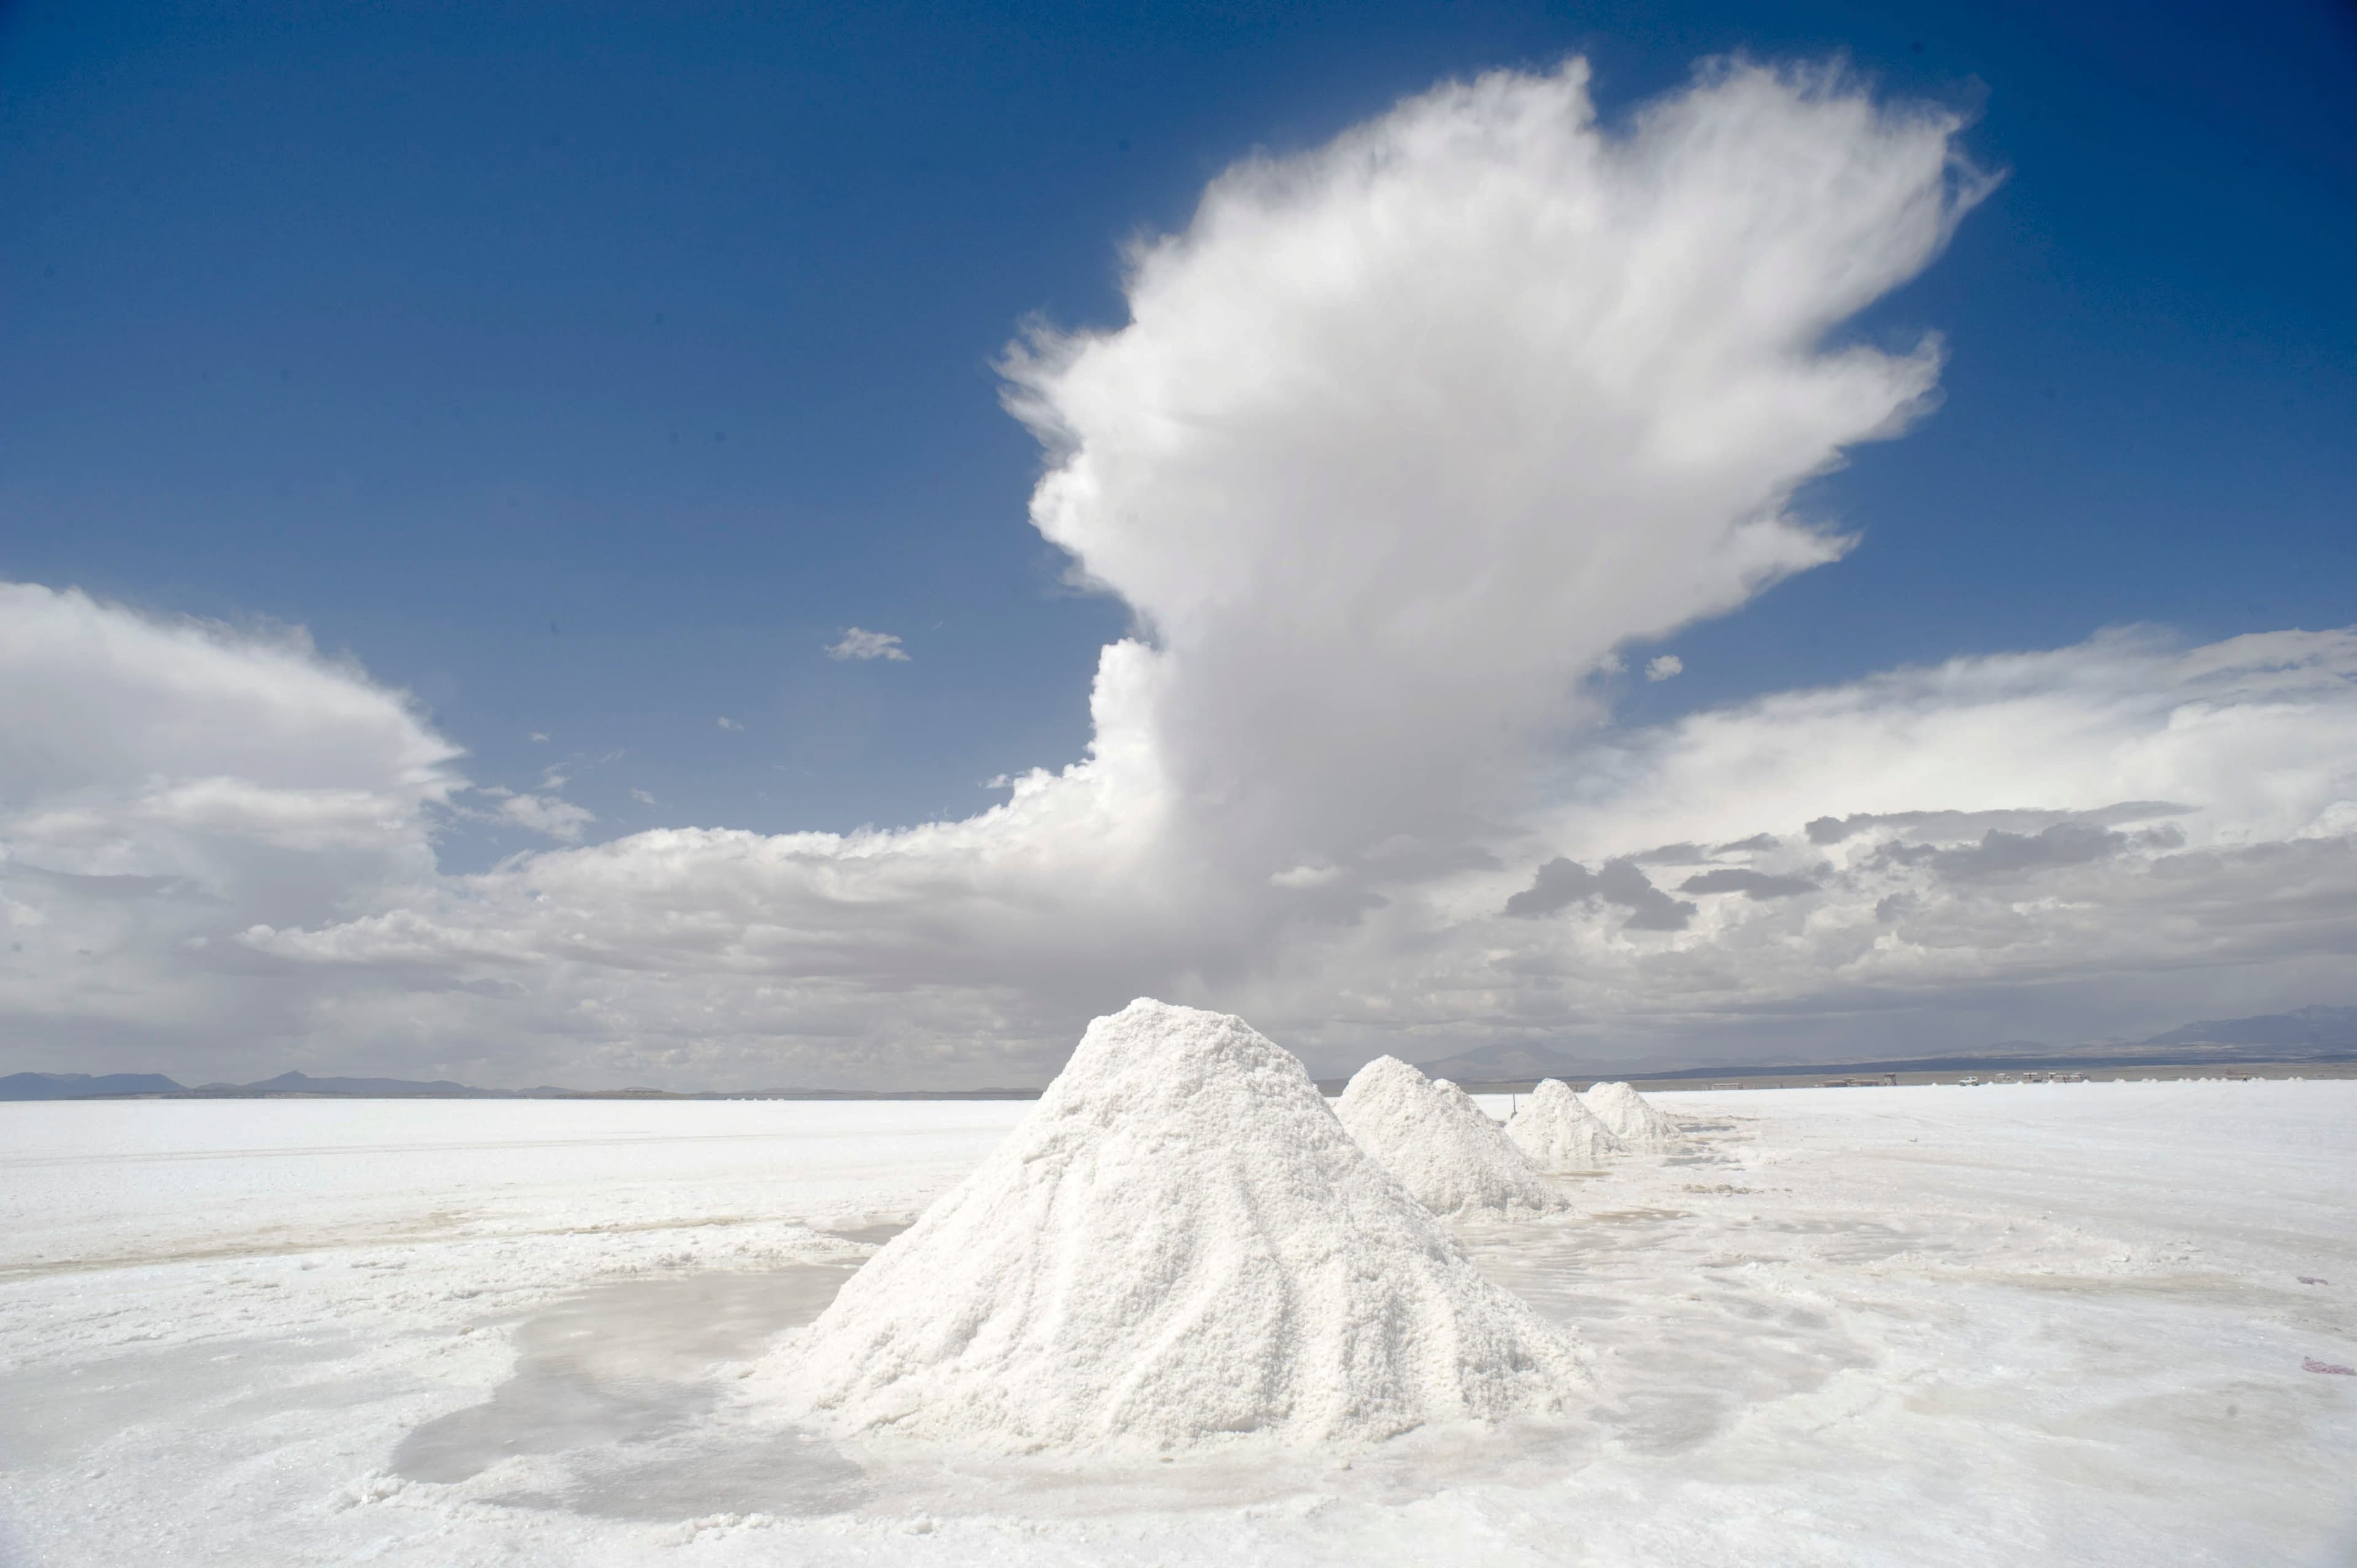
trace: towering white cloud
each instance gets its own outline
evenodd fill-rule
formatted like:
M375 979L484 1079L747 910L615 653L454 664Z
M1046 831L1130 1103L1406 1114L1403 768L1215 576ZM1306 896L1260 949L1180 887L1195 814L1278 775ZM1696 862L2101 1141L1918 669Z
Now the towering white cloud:
M1828 330L1927 263L1980 186L1954 158L1952 118L1883 111L1834 80L1727 67L1643 115L1625 140L1600 131L1577 63L1547 77L1501 73L1437 90L1308 156L1240 165L1211 184L1188 229L1132 253L1128 325L1108 333L1039 334L1009 360L1010 403L1055 457L1031 508L1039 531L1137 613L1140 639L1107 653L1116 728L1139 746L1188 818L1187 846L1259 879L1298 863L1352 864L1397 833L1455 834L1464 818L1519 805L1531 746L1564 723L1587 718L1577 684L1618 646L1731 607L1781 575L1833 559L1842 542L1786 513L1792 489L1859 441L1896 434L1933 387L1935 344L1899 356L1826 341Z
M2349 864L2357 714L2347 639L2296 636L2188 651L2135 636L1784 696L1637 734L1613 729L1591 674L1625 669L1620 654L1841 553L1844 541L1792 512L1795 488L1921 413L1935 390L1936 343L1893 353L1842 338L1843 323L1929 263L1983 184L1955 156L1952 117L1878 105L1836 76L1722 66L1612 134L1597 124L1580 66L1445 86L1299 157L1246 163L1213 181L1189 226L1131 254L1125 326L1032 336L1007 359L1008 402L1049 451L1032 516L1085 580L1131 606L1136 629L1102 655L1087 757L1017 780L1006 803L969 820L847 836L667 829L523 856L475 877L433 873L429 819L458 787L449 749L397 697L295 645L238 639L48 596L139 655L106 676L146 692L188 646L213 649L220 687L289 682L285 724L206 762L159 703L136 697L106 766L29 768L6 822L13 865L194 881L224 900L210 918L278 1022L277 1041L488 1079L982 1082L1037 1078L1083 1018L1144 992L1236 1008L1339 1066L1431 1033L1453 1045L1604 1026L1695 1039L1776 1016L1825 1019L2162 962L2271 968L2346 941L2357 886ZM321 870L310 900L236 893L171 846L235 841L242 866L271 843ZM68 615L5 647L8 684L74 639ZM534 794L495 808L562 838L590 825L580 810ZM63 1017L81 1003L28 983L16 999ZM894 658L894 639L859 632L840 656Z

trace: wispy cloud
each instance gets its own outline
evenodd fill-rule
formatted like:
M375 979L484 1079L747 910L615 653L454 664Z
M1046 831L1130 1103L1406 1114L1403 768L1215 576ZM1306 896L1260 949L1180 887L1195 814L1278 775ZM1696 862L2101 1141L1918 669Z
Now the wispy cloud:
M1775 875L1743 867L1726 867L1705 872L1686 878L1678 887L1681 892L1692 894L1740 894L1756 900L1794 897L1814 890L1818 884L1807 875Z
M902 646L902 639L898 635L865 629L855 626L847 628L842 639L826 647L824 650L829 657L840 660L867 660L909 661L910 657Z
M742 732L745 727L743 724L726 715L717 718L717 727L723 730Z
M505 821L565 843L578 843L586 827L597 819L590 811L550 794L515 793L500 800L498 812Z
M1683 672L1684 665L1681 658L1674 654L1663 654L1649 660L1644 668L1648 682L1657 682L1668 680Z

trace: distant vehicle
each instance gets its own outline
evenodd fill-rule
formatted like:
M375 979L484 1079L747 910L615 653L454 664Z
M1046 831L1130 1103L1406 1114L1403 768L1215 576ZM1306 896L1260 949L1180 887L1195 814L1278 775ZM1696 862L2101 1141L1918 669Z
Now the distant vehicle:
M1975 1076L1967 1075L1959 1080L1960 1086L1979 1086L1982 1080Z

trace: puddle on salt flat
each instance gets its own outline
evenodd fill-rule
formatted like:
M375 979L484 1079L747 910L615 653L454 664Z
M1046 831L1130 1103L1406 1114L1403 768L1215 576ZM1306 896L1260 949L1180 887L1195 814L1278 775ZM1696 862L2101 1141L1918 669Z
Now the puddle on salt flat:
M848 1264L806 1264L757 1273L720 1273L618 1282L593 1287L525 1321L515 1330L516 1370L484 1403L441 1416L413 1431L393 1454L390 1468L408 1479L445 1484L463 1481L519 1455L547 1456L568 1480L552 1491L514 1494L500 1501L609 1517L670 1520L717 1512L823 1513L846 1508L863 1493L861 1472L821 1438L792 1431L748 1435L740 1425L714 1419L726 1381L775 1334L812 1320L833 1298L853 1270Z

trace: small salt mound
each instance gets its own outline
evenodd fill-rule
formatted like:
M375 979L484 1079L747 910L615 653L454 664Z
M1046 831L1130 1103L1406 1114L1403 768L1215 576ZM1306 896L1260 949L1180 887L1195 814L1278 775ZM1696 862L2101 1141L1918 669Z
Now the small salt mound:
M1506 1129L1508 1136L1540 1171L1587 1170L1603 1165L1612 1156L1626 1154L1629 1147L1609 1131L1566 1084L1557 1079L1545 1079L1520 1104Z
M1631 1149L1662 1151L1683 1142L1676 1122L1645 1101L1626 1082L1605 1082L1594 1085L1581 1097L1587 1108L1604 1126Z
M1457 1085L1430 1080L1410 1064L1385 1056L1367 1064L1351 1079L1335 1108L1337 1115L1357 1143L1431 1211L1448 1216L1563 1208L1567 1200L1542 1179L1504 1133Z
M1168 1450L1253 1433L1292 1444L1375 1441L1426 1423L1555 1411L1582 1380L1571 1343L1474 1269L1442 1227L1352 1142L1296 1059L1233 1017L1141 1000L1092 1025L1067 1068L999 1149L848 1280L829 1309L764 1358L752 1390L783 1413L840 1434L914 1438L996 1452Z

